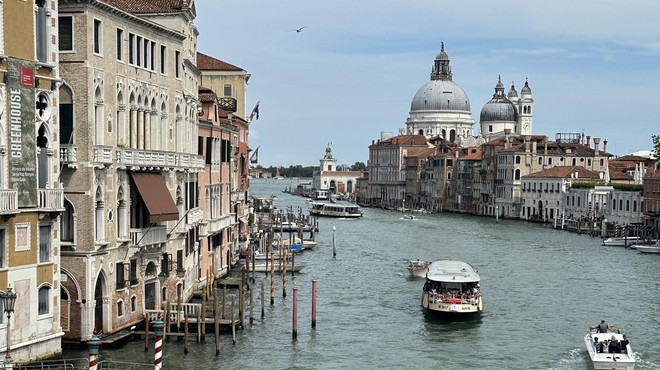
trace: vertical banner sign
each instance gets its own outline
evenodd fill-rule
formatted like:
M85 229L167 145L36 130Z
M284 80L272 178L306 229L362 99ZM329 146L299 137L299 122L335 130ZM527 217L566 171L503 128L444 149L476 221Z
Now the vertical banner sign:
M18 190L18 207L37 207L36 158L36 141L35 118L34 63L13 58L8 58L7 85L7 122L10 141L9 146L9 187Z

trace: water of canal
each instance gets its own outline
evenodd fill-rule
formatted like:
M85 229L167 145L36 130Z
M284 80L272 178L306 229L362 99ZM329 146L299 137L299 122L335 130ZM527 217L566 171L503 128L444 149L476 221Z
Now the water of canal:
M183 343L172 340L163 346L164 369L376 369L436 368L442 369L590 369L591 365L583 342L588 328L603 319L622 328L629 338L638 360L636 369L660 369L660 255L646 255L630 249L601 246L601 239L575 234L525 222L451 214L420 214L416 220L404 220L398 212L363 207L364 217L358 220L320 219L316 250L302 252L295 260L306 262L306 267L288 282L287 298L282 298L282 280L276 276L275 303L270 306L266 274L258 275L257 287L263 282L266 287L266 312L263 321L257 311L254 323L239 331L235 346L228 334L222 334L220 355L216 357L214 343L210 335L204 343L190 343L188 355L183 355ZM409 278L405 261L419 258L425 260L453 259L468 262L479 270L486 309L479 317L459 322L447 322L425 315L419 304L423 281ZM258 197L276 195L275 205L279 208L306 209L306 199L282 193L286 186L296 185L303 180L251 180L251 195ZM101 350L102 359L109 360L153 363L153 351L145 352L143 345L135 342L119 349ZM292 282L299 286L298 340L292 341ZM317 278L317 328L311 330L311 279ZM333 225L335 234L336 258L332 252ZM66 351L66 357L80 357L77 351Z

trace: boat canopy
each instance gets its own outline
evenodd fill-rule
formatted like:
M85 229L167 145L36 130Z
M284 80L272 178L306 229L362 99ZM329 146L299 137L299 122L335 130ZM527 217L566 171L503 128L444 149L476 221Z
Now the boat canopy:
M480 278L476 270L469 264L461 261L445 260L437 261L431 263L428 268L427 279L432 281L445 282L465 283L470 282L479 282Z

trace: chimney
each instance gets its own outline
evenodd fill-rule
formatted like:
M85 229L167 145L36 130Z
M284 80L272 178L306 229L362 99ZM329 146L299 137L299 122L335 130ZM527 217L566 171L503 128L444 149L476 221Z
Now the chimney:
M608 141L606 140L604 140L603 143L603 152L607 153L607 145Z
M535 140L533 141L532 142L532 153L537 153L537 141Z
M548 152L548 142L547 138L544 138L544 155L547 156Z
M593 139L594 145L595 155L599 155L599 150L600 138L598 138L594 137Z
M591 138L588 134L586 137L586 140L585 145L588 147L590 147L590 144Z

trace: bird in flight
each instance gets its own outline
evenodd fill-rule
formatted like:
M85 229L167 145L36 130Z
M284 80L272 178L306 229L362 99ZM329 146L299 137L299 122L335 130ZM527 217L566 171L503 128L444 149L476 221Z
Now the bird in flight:
M307 28L310 26L305 26L301 27L297 29L293 29L289 30L289 32L292 31L294 31L298 33L303 32L301 31L305 28Z

